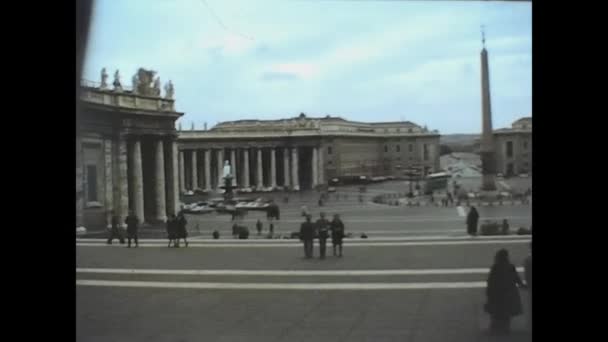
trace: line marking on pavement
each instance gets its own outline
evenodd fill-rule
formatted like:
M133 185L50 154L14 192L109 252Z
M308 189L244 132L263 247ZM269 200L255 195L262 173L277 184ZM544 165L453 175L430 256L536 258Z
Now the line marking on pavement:
M356 219L342 220L347 225L353 223L397 223L420 222L463 222L462 218L446 217L441 218L439 217L407 217L390 219L384 218L370 218L368 215L368 218L362 219ZM506 219L510 220L531 219L531 214L526 216L502 216L482 217L478 218L482 221L487 220ZM283 222L286 223L301 223L304 221L300 219L284 219L275 222L279 223ZM205 223L225 223L227 224L232 223L225 220L205 220ZM255 222L258 220L254 219L246 219L242 222ZM377 217L383 217L382 215Z
M246 290L405 290L428 289L461 289L486 288L486 281L468 282L447 282L391 283L326 283L322 284L316 283L259 283L193 282L166 282L144 281L123 281L101 280L76 280L76 286L126 287L149 288L195 289L212 289L227 290L231 289Z
M453 245L482 245L505 244L525 244L529 243L530 239L520 239L518 240L482 240L460 241L431 241L409 242L381 242L347 243L347 247L380 247L403 246L418 246ZM250 243L246 244L240 243L224 243L210 244L190 243L188 248L261 248L276 247L281 248L290 247L302 247L302 243L291 243ZM103 243L77 243L78 247L113 247L125 248L124 245L107 245ZM146 248L152 247L156 248L160 247L167 248L167 243L147 243L138 245L139 247Z
M362 239L358 237L344 238L344 241L351 243L365 243L369 241L373 241L377 242L382 241L410 241L427 240L431 241L436 240L444 240L448 241L453 240L457 241L460 240L523 240L531 239L529 235L510 235L488 236L478 236L474 238L467 235L459 236L450 236L446 235L442 236L432 235L427 236L391 236ZM190 242L195 244L206 243L236 243L240 244L257 243L294 243L295 239L261 239L253 238L244 240L231 238L217 239L212 239L206 236L204 241L199 235L197 240ZM106 243L107 239L86 238L76 239L76 242L85 243L89 242ZM139 239L139 243L156 242L163 242L167 243L168 239ZM189 238L190 241L195 238Z
M227 269L223 270L192 270L158 269L126 269L104 268L76 268L77 273L115 274L152 275L211 275L234 276L381 276L404 275L441 275L464 274L489 274L490 268L447 269L399 269L377 270L231 270ZM518 267L517 272L524 272L523 267Z

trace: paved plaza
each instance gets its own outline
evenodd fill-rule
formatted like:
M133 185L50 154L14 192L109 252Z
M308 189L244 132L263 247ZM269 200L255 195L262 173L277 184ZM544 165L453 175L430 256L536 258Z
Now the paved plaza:
M321 210L329 214L340 213L348 232L353 233L353 238L345 239L344 258L334 257L329 243L327 260L320 260L317 240L314 248L315 260L303 259L303 247L296 239L265 239L256 236L254 223L260 217L266 234L268 226L263 213L250 213L244 220L252 235L250 240L234 240L230 234L230 215L189 215L190 243L188 248L167 248L164 238L141 239L139 248L128 249L116 243L109 247L101 235L77 239L77 341L531 341L525 315L514 318L511 336L498 337L487 334L489 318L483 311L485 300L485 282L496 251L501 248L509 249L512 262L520 269L529 251L530 236L467 237L464 219L455 207L393 207L358 201L356 187L342 187L337 192L350 195L345 199L335 200L334 193L324 207L318 208L316 193L292 194L288 204L282 203L283 194L275 195L281 209L281 219L274 231L279 235L299 230L301 205L307 205L315 219ZM513 230L531 224L531 207L527 205L479 207L481 219L509 219ZM366 197L390 191L402 191L400 182L390 182L369 187ZM213 241L209 235L215 229L221 230L221 238ZM527 313L527 292L521 290L522 300ZM358 237L364 231L369 239Z

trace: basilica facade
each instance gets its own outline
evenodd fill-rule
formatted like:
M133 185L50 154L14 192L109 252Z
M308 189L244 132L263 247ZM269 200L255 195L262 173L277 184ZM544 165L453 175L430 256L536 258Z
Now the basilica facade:
M439 170L439 135L436 131L432 132L411 122L388 122L368 123L349 121L339 117L309 117L302 112L299 116L276 120L241 120L221 123L208 130L179 131L180 190L184 191L200 189L211 191L222 185L221 177L224 161L229 161L234 177L233 184L239 188L254 188L311 189L328 184L329 180L351 177L401 176L405 169L417 167L427 174Z

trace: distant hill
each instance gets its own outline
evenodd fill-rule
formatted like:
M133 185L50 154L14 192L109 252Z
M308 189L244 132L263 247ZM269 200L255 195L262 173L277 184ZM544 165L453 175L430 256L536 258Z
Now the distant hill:
M440 144L451 146L449 145L474 145L475 140L480 138L480 134L448 134L446 135L441 135L440 140Z
M443 155L448 154L452 152L468 152L472 153L476 152L477 148L475 141L480 138L480 134L449 134L440 136L441 153L439 154Z

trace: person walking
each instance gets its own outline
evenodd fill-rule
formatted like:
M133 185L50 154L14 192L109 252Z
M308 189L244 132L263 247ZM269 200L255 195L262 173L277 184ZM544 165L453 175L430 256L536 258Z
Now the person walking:
M177 240L176 247L180 247L180 239L183 239L186 247L188 247L187 234L188 236L187 227L187 221L183 213L183 212L180 211L177 216L176 221L176 225L177 231L176 238Z
M331 233L333 248L333 255L336 256L336 247L339 247L339 257L342 257L342 248L344 235L344 225L339 216L339 214L334 214L333 220L330 225Z
M490 332L494 334L508 334L510 330L510 323L513 316L519 315L523 312L521 300L518 287L525 287L518 274L514 266L510 261L507 249L501 249L496 253L494 263L490 271L487 281L487 286L486 291L487 301L484 309L490 316L491 321L490 326Z
M475 207L473 206L472 206L467 216L467 233L472 236L476 236L477 234L477 229L479 217L479 215Z
M257 228L258 235L261 235L263 227L263 225L259 218L256 223L256 230Z
M135 247L138 247L138 220L137 216L135 216L134 212L131 210L125 220L125 222L127 226L127 237L128 243L127 248L131 248L131 241L133 238L135 245Z
M314 224L311 221L311 216L307 214L305 222L301 224L300 233L300 240L303 241L304 245L305 258L309 259L312 258L313 254Z
M528 315L527 320L528 328L531 329L532 325L532 241L530 244L530 253L524 261L524 272L525 284L528 291Z
M329 221L325 218L326 214L324 212L320 212L320 218L316 222L316 228L319 240L320 252L320 259L324 259L326 254L326 242L329 235Z
M168 238L168 247L175 246L176 244L176 237L177 229L176 225L177 223L175 215L171 214L171 216L170 214L166 223L166 227Z
M119 224L119 220L118 216L114 214L114 211L111 211L112 218L111 219L111 223L110 236L107 241L108 242L106 243L111 245L114 238L118 239L120 244L124 244L124 238L120 230Z
M509 224L507 219L503 219L502 226L502 234L504 235L508 235L510 231L510 229Z

